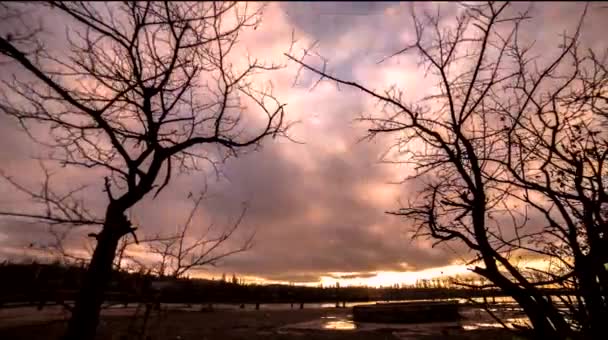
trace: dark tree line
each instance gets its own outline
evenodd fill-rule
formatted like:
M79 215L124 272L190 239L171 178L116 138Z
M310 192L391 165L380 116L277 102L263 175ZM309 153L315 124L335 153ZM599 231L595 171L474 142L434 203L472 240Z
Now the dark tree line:
M214 280L190 278L160 277L148 271L130 272L115 269L112 273L110 284L106 296L106 304L142 303L151 297L144 294L152 282L160 282L167 283L158 298L158 302L169 303L199 304L218 303L250 304L287 303L319 303L376 301L429 299L462 298L501 296L501 292L497 290L482 290L457 286L440 286L439 280L424 282L411 286L393 287L363 287L352 286L335 288L335 286L313 287L278 284L253 284L237 280L236 276L229 280ZM0 265L0 275L11 278L0 283L0 304L16 303L40 305L42 300L49 304L68 301L74 297L86 272L86 267L53 263L30 263L24 264L6 263Z

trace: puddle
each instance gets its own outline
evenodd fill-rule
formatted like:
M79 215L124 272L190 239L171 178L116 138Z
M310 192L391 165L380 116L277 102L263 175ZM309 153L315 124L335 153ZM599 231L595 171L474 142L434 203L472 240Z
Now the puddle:
M335 320L333 321L329 321L323 324L322 328L324 329L333 330L353 330L357 328L355 323L353 321L347 320Z
M356 325L351 319L353 315L348 315L340 317L336 316L325 316L321 317L320 326L321 329L334 330L352 330L356 329ZM315 324L310 324L313 325Z
M462 324L462 328L465 330L475 330L483 328L503 328L503 325L497 322L477 322L475 323ZM508 326L513 327L513 325L525 326L529 326L529 321L527 317L520 317L518 318L508 318L503 320L504 324Z
M409 324L402 324L390 323L392 324L380 323L354 322L352 319L352 315L348 315L325 316L315 320L288 325L281 328L284 330L343 330L347 331L351 330L368 331L383 329L399 330L407 332L426 333L435 329L460 327L458 322L439 322L431 323Z

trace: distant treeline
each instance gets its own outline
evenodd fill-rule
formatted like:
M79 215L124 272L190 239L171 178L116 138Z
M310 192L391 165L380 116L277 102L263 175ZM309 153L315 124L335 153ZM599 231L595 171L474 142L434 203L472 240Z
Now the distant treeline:
M105 300L118 303L135 302L152 299L165 303L300 303L327 302L350 302L428 299L461 298L503 296L498 290L448 287L385 287L381 288L369 287L312 287L272 284L268 285L252 284L240 284L238 280L218 280L161 278L143 273L130 273L122 271L115 271ZM73 301L85 272L85 268L58 264L47 264L35 263L25 264L5 263L0 265L0 303L23 303L38 304L42 301L53 302Z

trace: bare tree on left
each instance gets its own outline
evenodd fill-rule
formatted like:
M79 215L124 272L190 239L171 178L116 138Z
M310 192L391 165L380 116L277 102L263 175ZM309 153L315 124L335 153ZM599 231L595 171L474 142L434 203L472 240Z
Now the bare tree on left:
M234 239L241 226L247 211L246 204L238 215L234 217L232 222L222 226L217 226L213 222L201 229L196 217L206 193L206 190L196 197L192 197L193 205L183 222L175 226L175 230L168 233L164 232L150 235L139 238L126 236L122 238L119 244L114 264L116 270L143 269L158 277L181 278L198 269L208 266L215 266L226 257L250 250L253 246L255 232L244 235L241 242ZM65 256L61 238L53 250ZM155 256L155 261L146 261L141 258L142 254ZM135 252L133 248L136 244L140 246Z
M2 4L2 12L16 22L0 34L0 66L5 74L0 89L0 112L15 119L30 137L54 150L47 162L103 174L96 182L108 198L103 214L97 215L80 200L78 191L59 194L47 180L41 190L31 189L4 173L3 178L42 205L43 209L32 211L4 211L3 215L32 218L50 223L72 226L99 226L99 231L93 234L96 245L66 333L65 339L90 339L94 337L100 310L120 239L136 231L125 214L146 196L156 197L169 183L176 173L200 169L204 164L221 162L225 158L256 147L267 137L285 136L288 125L284 118L284 106L272 95L271 87L257 88L252 77L260 72L276 70L279 66L265 64L238 51L238 37L245 30L255 28L260 23L261 9L252 11L245 5L233 3L137 2L88 3L82 2L49 2L32 4ZM60 38L48 33L27 16L30 9L53 17L53 26L65 25L65 35ZM51 45L60 40L64 46L53 49Z

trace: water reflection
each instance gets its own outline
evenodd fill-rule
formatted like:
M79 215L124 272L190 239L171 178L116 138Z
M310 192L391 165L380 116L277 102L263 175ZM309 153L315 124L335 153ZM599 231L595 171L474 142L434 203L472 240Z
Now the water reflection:
M352 330L356 329L356 326L354 322L349 320L334 320L332 321L328 321L324 323L322 327L323 329L336 330Z
M321 328L331 330L353 330L357 328L355 323L351 319L353 315L348 315L345 317L329 316L325 316L321 318Z
M465 330L476 330L482 328L503 328L502 324L495 322L475 322L477 323L463 324L462 327ZM529 326L528 318L524 317L518 318L510 318L503 320L504 324L509 327L513 327L513 325L525 326Z

